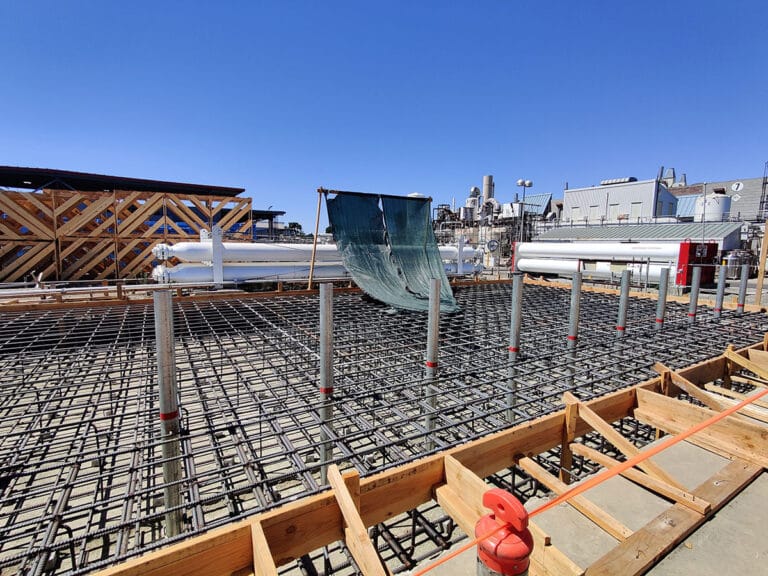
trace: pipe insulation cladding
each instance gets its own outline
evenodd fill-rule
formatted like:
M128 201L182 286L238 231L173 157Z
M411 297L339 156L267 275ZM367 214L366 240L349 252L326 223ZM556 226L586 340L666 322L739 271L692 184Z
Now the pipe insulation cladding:
M611 242L525 242L517 244L516 255L520 258L572 258L610 260L647 259L658 261L676 260L680 251L680 243L641 242L635 243Z
M286 280L306 280L309 273L309 263L285 264L278 263L227 264L223 266L223 282L253 282L260 281L264 282ZM192 263L183 263L173 267L168 267L161 265L154 268L152 274L153 279L161 283L208 283L214 281L213 267L204 264ZM349 274L344 266L340 264L322 264L315 267L313 276L317 279L327 279L350 278Z
M617 271L611 269L609 262L600 262L596 263L608 265L592 269L583 267L582 262L577 259L549 258L522 258L515 263L518 271L531 273L567 275L582 271L585 277L611 279ZM638 281L647 280L654 283L659 281L663 269L674 269L674 263L657 264L627 263L623 269L630 270Z
M276 244L223 242L223 262L310 262L312 253L312 244L277 243ZM160 260L167 260L174 257L184 262L210 262L213 257L212 243L208 240L199 242L180 242L172 245L159 244L152 249L153 255ZM342 259L335 244L317 244L315 261L340 263ZM438 246L442 260L457 261L459 256L458 246ZM466 263L483 257L483 250L480 248L463 247L462 258Z

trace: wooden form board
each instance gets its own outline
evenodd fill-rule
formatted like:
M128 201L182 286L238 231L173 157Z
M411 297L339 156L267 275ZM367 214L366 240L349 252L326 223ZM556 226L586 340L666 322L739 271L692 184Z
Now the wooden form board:
M273 574L274 568L348 536L351 525L360 539L360 528L375 525L435 498L465 531L471 531L477 518L484 513L481 497L487 486L483 477L558 446L564 438L579 437L594 428L580 417L566 424L566 409L377 475L355 481L344 488L337 478L335 490L341 490L342 498L332 491L312 496L113 567L101 572L102 576L197 573L199 565L205 566L208 574L230 574L236 571L251 572ZM651 475L647 487L673 500L668 513L674 516L676 528L672 531L664 518L657 519L625 537L618 546L592 566L580 568L561 553L551 539L534 525L532 529L537 546L532 557L532 574L640 574L751 481L768 463L764 455L768 441L768 428L750 426L729 416L718 426L700 433L721 453L729 453L734 462L707 483L689 493ZM607 422L634 415L647 422L665 426L672 431L683 426L682 421L697 421L706 409L662 395L662 376L578 405L584 413ZM702 385L721 378L735 365L723 355L676 372L687 381ZM357 541L358 552L371 561L370 550ZM268 549L271 560L254 559L253 553L263 554ZM749 456L739 444L750 446L755 452ZM641 548L643 559L629 557ZM684 413L684 420L671 418L670 414ZM747 361L747 349L737 353ZM763 342L750 348L763 350Z
M131 278L150 273L153 263L151 248L162 242L199 239L201 230L218 224L233 240L252 241L251 198L125 191L87 192L45 189L37 192L20 192L0 191L0 282L19 281L34 270L44 280L87 280Z

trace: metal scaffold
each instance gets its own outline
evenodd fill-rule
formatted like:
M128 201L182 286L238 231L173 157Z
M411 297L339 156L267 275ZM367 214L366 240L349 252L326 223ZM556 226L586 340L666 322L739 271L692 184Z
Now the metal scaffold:
M616 338L617 296L584 291L581 295L577 345L567 347L570 291L560 288L524 284L518 350L510 356L511 284L473 284L454 290L461 312L439 316L438 374L424 387L427 313L399 312L351 292L333 294L333 393L319 395L320 311L317 295L254 297L234 295L228 299L176 301L172 307L180 448L181 480L172 484L180 491L180 505L167 502L161 429L154 317L152 303L0 312L0 546L0 571L28 574L82 574L179 539L323 490L321 471L327 463L372 474L559 409L564 391L575 390L583 401L652 377L656 361L673 368L704 360L731 343L739 347L762 339L768 327L765 314L699 309L693 325L685 304L668 303L662 329L658 329L656 300L631 298L623 311L623 337ZM377 526L375 538L407 567L420 555L406 543L418 536L445 548L453 529L438 511L413 511L408 518ZM171 512L181 512L180 535L171 537L164 519ZM334 561L326 554L298 562L317 562L324 573ZM499 477L498 483L526 481Z

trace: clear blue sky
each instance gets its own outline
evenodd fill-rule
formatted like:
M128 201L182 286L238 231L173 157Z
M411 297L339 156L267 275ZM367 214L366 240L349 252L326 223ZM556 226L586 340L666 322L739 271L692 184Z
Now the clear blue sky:
M498 198L511 201L518 177L534 180L533 192L551 192L560 197L566 180L573 188L624 175L652 179L661 164L687 173L689 182L762 176L768 132L768 2L754 1L429 1L132 1L0 0L3 45L0 51L0 164L66 169L136 177L244 187L256 207L286 210L285 221L298 221L309 231L314 225L317 187L401 194L420 192L442 202L462 204L471 185L481 186L483 174L494 173Z

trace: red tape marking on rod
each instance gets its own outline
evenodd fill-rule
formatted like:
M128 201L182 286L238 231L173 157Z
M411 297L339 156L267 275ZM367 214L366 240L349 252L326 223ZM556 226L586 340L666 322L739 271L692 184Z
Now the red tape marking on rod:
M332 388L334 387L326 388L322 388L322 387L318 390L322 393L325 394L332 394L334 389Z
M435 362L425 361L425 365L428 367L432 368L436 368L438 366L437 362Z
M577 336L573 336L569 335L567 336L567 340L571 341L575 341L577 340Z
M519 349L520 348L511 346L507 348L510 352L514 352L515 353L519 352Z
M178 417L178 410L175 411L166 413L159 413L160 420L165 421L174 419Z
M625 326L618 326L617 324L616 329L619 331L625 331Z

